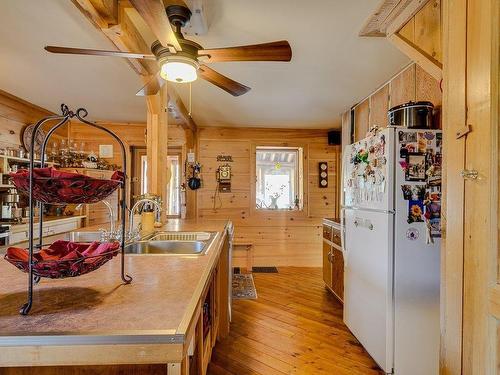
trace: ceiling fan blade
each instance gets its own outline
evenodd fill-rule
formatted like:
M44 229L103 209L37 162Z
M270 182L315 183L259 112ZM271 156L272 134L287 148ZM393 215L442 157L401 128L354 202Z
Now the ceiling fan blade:
M212 62L247 61L290 61L292 56L292 51L288 41L278 41L274 42L261 44L234 47L210 49L203 49L198 51L198 56L207 56L208 58L205 62L211 63Z
M159 92L160 88L162 87L165 82L160 76L159 72L152 76L152 77L136 94L136 96L142 96L153 95Z
M145 22L149 25L154 34L163 46L169 48L171 53L182 50L180 45L172 28L166 13L165 7L162 0L130 0L130 2L133 6L143 18Z
M202 78L211 83L226 91L234 96L239 96L244 94L251 90L251 88L237 82L202 64L198 70L198 75Z
M89 49L75 48L66 47L50 46L45 46L45 50L52 53L65 54L88 55L117 57L128 58L141 59L156 60L155 56L151 54L142 54L127 52L118 51L102 50Z

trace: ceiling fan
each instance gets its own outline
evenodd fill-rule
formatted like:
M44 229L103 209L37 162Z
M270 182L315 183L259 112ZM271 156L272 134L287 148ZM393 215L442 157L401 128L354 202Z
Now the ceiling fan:
M142 54L129 52L87 49L51 46L44 47L48 52L66 54L91 55L153 60L158 61L159 69L155 75L136 95L140 96L156 94L166 80L181 83L192 82L199 77L219 87L234 96L239 96L248 92L250 88L227 77L208 67L205 63L218 62L259 61L290 61L292 54L291 47L287 41L280 41L268 43L225 48L205 49L198 43L184 38L181 31L191 17L191 12L187 7L180 5L171 5L166 8L161 0L129 0L151 28L154 34L159 39L152 43L151 50L152 54Z

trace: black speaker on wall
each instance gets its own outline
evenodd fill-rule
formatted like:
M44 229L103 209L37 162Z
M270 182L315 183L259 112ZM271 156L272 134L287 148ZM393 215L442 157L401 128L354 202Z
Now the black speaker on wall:
M341 131L329 131L328 134L328 144L331 145L341 145Z

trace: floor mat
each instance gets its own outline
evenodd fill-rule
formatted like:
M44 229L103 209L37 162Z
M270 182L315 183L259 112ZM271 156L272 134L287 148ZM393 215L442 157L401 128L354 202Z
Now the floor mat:
M257 299L257 294L252 274L233 274L232 285L232 293L233 299Z
M278 271L277 267L271 266L267 266L269 267L252 267L252 272L257 273L278 273Z

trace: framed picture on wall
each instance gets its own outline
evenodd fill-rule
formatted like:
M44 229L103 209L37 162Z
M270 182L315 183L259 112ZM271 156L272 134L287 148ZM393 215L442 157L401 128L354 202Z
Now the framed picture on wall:
M113 145L99 145L99 157L102 158L113 158Z

